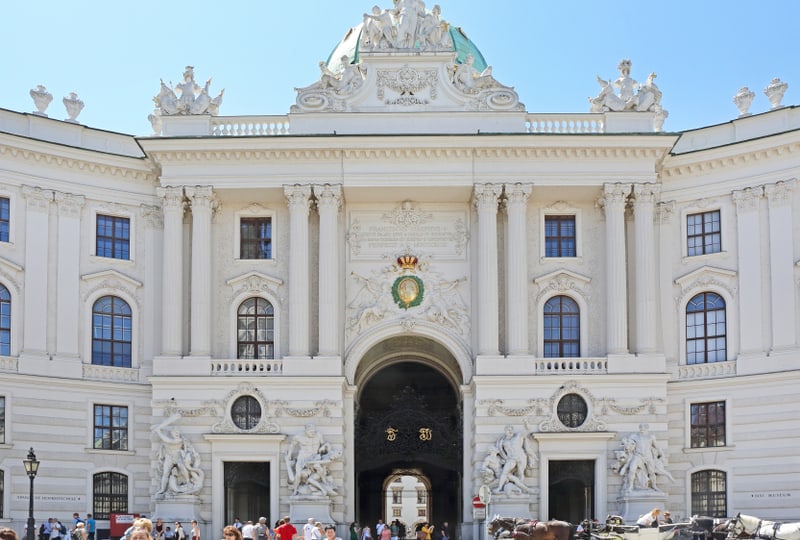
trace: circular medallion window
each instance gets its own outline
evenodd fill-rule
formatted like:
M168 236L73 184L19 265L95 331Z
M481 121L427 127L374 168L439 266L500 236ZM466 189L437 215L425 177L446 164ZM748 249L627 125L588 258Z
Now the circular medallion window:
M582 425L586 420L588 413L588 407L584 398L577 394L571 393L563 396L559 401L557 407L557 416L564 426L571 428L576 428Z
M243 396L236 399L231 409L231 419L235 426L243 430L250 430L256 427L261 420L262 412L261 406L257 399L249 395Z

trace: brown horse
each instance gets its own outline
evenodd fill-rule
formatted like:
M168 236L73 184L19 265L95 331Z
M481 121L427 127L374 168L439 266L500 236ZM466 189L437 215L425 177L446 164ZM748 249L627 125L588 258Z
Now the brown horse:
M496 516L489 524L487 530L497 540L505 539L522 540L570 540L575 528L570 523L553 520L544 522L523 518L513 518Z

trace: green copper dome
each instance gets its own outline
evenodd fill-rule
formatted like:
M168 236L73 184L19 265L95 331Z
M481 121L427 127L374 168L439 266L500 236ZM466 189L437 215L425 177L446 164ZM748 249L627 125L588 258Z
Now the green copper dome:
M354 65L359 62L359 51L364 22L349 29L349 30L341 41L333 50L327 59L326 64L328 68L335 73L342 71L343 67L341 61L342 56L346 55ZM465 62L467 55L471 54L474 58L474 66L477 71L481 72L488 66L482 54L475 44L469 39L460 27L448 25L448 31L453 44L453 50L457 53L456 62L460 64Z

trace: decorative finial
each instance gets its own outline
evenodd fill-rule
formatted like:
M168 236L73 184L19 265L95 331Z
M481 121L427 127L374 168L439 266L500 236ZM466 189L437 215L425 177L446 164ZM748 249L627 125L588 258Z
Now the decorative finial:
M755 96L754 92L750 91L748 87L741 87L733 98L733 102L739 111L739 117L749 116L751 114L749 111L751 104Z
M68 117L65 121L73 123L77 123L77 117L84 107L84 102L78 98L78 96L75 92L71 92L66 96L62 100L66 108Z
M33 114L45 117L49 116L45 112L53 98L52 94L48 92L44 85L39 84L33 89L31 89L29 93L33 100L37 110Z
M788 88L788 84L776 77L772 79L769 85L764 90L765 95L767 96L771 104L771 109L776 109L782 107L781 102L785 93Z

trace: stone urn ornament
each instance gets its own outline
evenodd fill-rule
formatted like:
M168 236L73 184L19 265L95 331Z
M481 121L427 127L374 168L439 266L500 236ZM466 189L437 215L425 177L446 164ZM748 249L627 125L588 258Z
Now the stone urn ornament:
M755 93L749 90L747 86L741 88L733 98L733 102L739 111L739 117L749 116L751 114L749 111L750 107L755 96Z
M33 114L40 116L46 117L48 116L45 111L53 99L52 94L48 92L44 85L39 84L35 88L31 89L29 93L34 102L36 109L37 109Z
M767 96L771 104L771 109L776 109L782 107L781 102L785 93L788 88L788 84L776 77L772 79L769 85L764 90L765 95Z
M73 123L77 123L77 117L84 107L84 102L78 98L78 96L74 91L65 96L62 101L66 108L68 117L65 121Z

